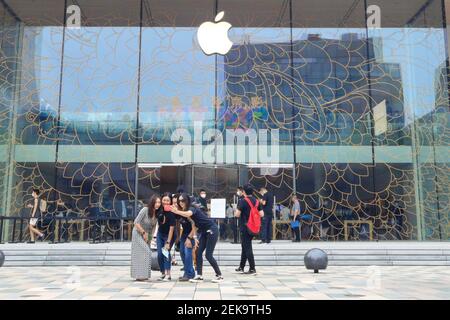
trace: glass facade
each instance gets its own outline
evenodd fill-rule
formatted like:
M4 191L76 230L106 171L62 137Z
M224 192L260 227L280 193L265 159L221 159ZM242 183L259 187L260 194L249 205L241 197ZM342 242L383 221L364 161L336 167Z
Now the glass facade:
M90 218L105 217L107 233L111 238L125 240L135 212L151 194L175 190L180 184L194 194L204 187L211 197L225 197L232 203L235 187L248 182L257 187L266 186L276 197L277 217L281 222L291 195L298 194L303 214L312 215L305 224L303 238L313 240L449 240L450 148L447 16L450 2L441 0L390 1L386 0L169 0L35 0L32 5L16 0L2 0L0 9L0 217L27 217L32 188L39 188L47 201L49 214L74 219L65 223L73 240L86 240L91 237ZM199 24L213 19L219 11L225 11L224 19L233 25L228 34L234 45L226 55L204 55L196 36ZM68 26L72 4L80 9L81 27ZM2 240L12 240L13 220L4 220ZM374 5L380 9L380 27L368 26ZM228 133L244 132L245 140L228 139ZM277 157L278 168L266 167ZM268 145L268 154L260 152L262 145Z

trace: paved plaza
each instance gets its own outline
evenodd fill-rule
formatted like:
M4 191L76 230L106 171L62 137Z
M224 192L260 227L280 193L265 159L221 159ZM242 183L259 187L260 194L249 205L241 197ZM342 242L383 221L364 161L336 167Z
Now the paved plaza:
M254 299L389 299L450 299L450 267L440 266L332 266L317 275L299 266L281 267L259 267L257 276L236 274L233 267L223 267L225 282L218 284L212 283L212 269L206 266L204 283L195 284L175 281L167 282L157 282L158 272L154 272L149 282L136 282L131 280L129 267L120 267L99 266L97 267L0 267L0 299L139 299L167 299L194 300L211 299L216 300L241 299L245 300ZM180 275L179 266L175 266L173 272L173 280Z

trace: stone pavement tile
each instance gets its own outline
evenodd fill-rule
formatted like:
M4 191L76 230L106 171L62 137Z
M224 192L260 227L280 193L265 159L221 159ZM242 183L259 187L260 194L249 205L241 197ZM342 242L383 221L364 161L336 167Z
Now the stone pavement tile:
M109 299L110 300L136 300L139 298L127 296L114 296ZM154 299L157 300L161 300L159 299Z
M329 296L325 294L320 292L316 292L312 293L311 292L309 293L303 293L299 296L307 299L316 300L330 299L330 297Z
M105 287L100 289L96 292L101 293L115 293L120 292L124 289L120 288L107 288Z
M191 284L191 286L181 286L177 284L178 285L175 285L172 289L172 291L187 292L195 291L196 289L196 287L195 286Z
M298 296L300 295L294 292L281 292L273 293L272 291L272 295L278 298L280 297L293 296Z
M248 300L273 300L278 299L274 296L269 294L265 294L261 295L249 296L245 299Z
M81 299L84 300L106 300L111 298L112 297L112 293L111 295L103 294L97 294L95 295L87 295Z
M276 287L278 288L265 288L274 294L280 293L281 294L287 293L295 295L296 293L296 291L286 287L285 288L281 287Z
M212 271L206 271L204 277L209 280L199 284L183 283L175 281L164 283L156 281L156 277L149 282L134 282L129 275L129 267L79 267L82 275L80 284L68 284L66 270L54 273L55 269L47 267L33 268L32 272L28 272L23 269L11 267L0 271L0 299L41 299L45 298L60 299L95 299L108 296L112 299L176 299L188 296L199 300L204 295L216 299L239 299L243 300L264 299L427 299L447 299L450 295L450 273L448 268L440 267L398 267L381 267L381 287L371 286L367 279L367 267L330 267L327 271L318 275L293 267L260 267L258 276L250 277L234 274L232 268L226 267L222 269L226 280L219 285L210 282L213 276Z
M198 293L196 292L194 296L194 299L197 300L221 300L220 293Z
M307 300L303 297L299 296L285 296L283 297L278 297L275 299L280 300Z
M80 300L86 296L86 294L75 293L71 293L66 295L61 295L55 298L57 300Z
M221 296L223 301L224 300L242 300L243 297L242 297L238 295L233 295L223 294ZM245 299L247 299L246 297Z
M166 297L166 300L193 300L194 297L193 296L183 295L170 295Z
M374 300L387 300L387 298L380 295L373 294L370 294L366 295L358 299L363 299L367 300L365 299Z

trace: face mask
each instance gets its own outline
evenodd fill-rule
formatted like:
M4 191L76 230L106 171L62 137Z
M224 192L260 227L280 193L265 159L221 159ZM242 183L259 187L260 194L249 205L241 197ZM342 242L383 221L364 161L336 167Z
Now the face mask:
M206 194L201 194L200 197L202 198L206 198Z
M238 191L237 194L237 196L241 196L242 194L242 192Z

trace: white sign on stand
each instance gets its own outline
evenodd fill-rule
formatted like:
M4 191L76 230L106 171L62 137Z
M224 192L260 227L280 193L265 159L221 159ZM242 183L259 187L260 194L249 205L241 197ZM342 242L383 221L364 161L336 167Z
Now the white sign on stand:
M226 199L224 198L221 198L217 199L211 199L211 203L210 208L211 216L209 217L217 219L221 219L226 217Z

